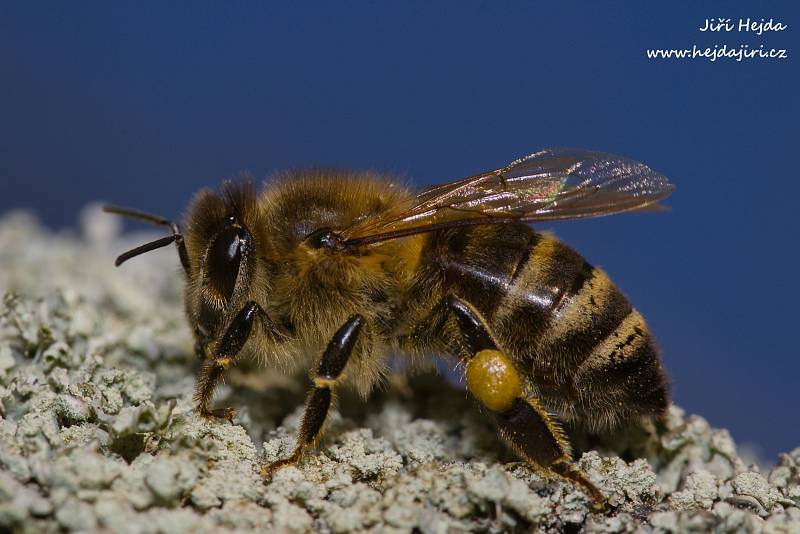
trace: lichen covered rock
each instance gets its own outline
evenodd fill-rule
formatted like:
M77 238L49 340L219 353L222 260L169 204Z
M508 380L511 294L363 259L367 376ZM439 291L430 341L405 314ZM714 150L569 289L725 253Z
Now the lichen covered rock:
M411 381L411 389L376 393L366 405L345 393L321 445L298 466L286 468L266 482L259 473L259 466L291 452L304 398L305 379L233 371L217 402L240 408L234 424L201 420L192 411L193 374L197 368L181 309L181 282L174 251L164 250L114 270L114 255L141 242L141 237L120 237L111 219L88 210L82 236L48 232L27 214L9 214L0 223L0 531L226 532L259 530L351 532L356 531L406 532L537 531L635 532L640 531L799 532L800 524L800 448L781 456L768 476L741 459L729 434L673 406L663 428L636 428L593 439L594 446L578 456L580 466L608 499L608 510L595 514L582 490L568 483L544 480L508 452L491 425L462 393L431 376Z

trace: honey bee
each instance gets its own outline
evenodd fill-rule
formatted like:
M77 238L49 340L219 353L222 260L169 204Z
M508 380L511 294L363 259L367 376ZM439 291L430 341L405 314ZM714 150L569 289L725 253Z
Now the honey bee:
M186 276L185 309L202 363L193 398L202 417L232 419L234 410L211 408L212 395L224 371L236 363L246 348L268 365L310 368L312 384L293 455L262 468L265 475L296 462L318 442L339 385L350 385L364 397L388 376L390 355L399 355L419 364L441 354L463 368L469 393L494 417L499 430L517 454L542 475L577 482L600 508L605 498L573 462L568 439L560 424L567 422L599 431L630 421L662 418L668 404L668 388L660 357L646 323L606 274L549 234L535 231L526 223L597 216L628 211L656 210L675 187L644 164L605 153L573 149L544 149L501 168L415 193L388 177L369 172L297 171L275 176L260 193L249 183L225 183L219 191L202 190L193 198L185 220L186 232L170 220L129 209L107 206L107 211L170 227L173 234L121 254L115 264L174 242Z

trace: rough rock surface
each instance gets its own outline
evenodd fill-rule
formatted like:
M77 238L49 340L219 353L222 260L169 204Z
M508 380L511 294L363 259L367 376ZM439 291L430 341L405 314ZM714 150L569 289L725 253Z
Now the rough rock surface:
M532 531L605 532L800 532L800 448L782 456L767 476L741 459L728 432L673 407L664 428L631 428L614 436L575 436L581 466L607 497L610 507L605 513L591 513L585 494L571 484L545 481L514 459L485 419L459 389L443 387L441 379L425 376L373 396L367 405L345 395L320 448L299 466L281 470L269 484L258 475L258 466L290 452L307 385L304 380L261 373L234 372L216 402L240 408L234 424L208 422L193 415L190 401L196 364L181 309L181 279L174 251L168 248L114 269L113 255L142 242L143 236L120 236L114 219L87 208L81 235L48 232L26 213L9 214L0 220L0 501L0 531L216 532L261 530L338 532L361 531L402 532Z

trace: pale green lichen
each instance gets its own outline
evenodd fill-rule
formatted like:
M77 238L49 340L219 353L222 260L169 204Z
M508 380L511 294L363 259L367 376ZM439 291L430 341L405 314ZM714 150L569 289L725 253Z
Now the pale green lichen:
M800 449L783 455L767 478L741 459L728 432L711 428L705 420L672 407L665 429L640 428L592 439L601 446L580 456L579 464L607 497L610 507L604 514L592 513L586 495L572 484L545 481L517 460L502 443L491 424L463 394L428 376L413 382L411 398L392 391L375 394L366 405L345 393L320 448L297 466L283 469L267 484L258 472L261 464L289 455L302 412L305 380L238 373L219 392L219 403L240 408L235 424L204 421L193 414L191 398L196 362L182 314L179 273L174 251L162 251L126 265L124 271L113 268L114 255L142 241L137 237L119 237L114 220L90 210L84 216L83 236L47 232L26 214L12 214L0 221L0 390L0 531L41 532L106 530L115 532L326 531L437 532L500 531L673 532L798 532L800 523ZM576 447L584 447L584 436L574 435Z

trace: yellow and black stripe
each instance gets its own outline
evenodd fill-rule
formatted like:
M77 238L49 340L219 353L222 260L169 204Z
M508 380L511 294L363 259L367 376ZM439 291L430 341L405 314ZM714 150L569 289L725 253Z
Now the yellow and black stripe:
M423 250L424 258L420 280L425 279L424 291L418 287L417 298L429 301L443 299L450 294L459 296L470 303L485 319L502 346L539 393L543 402L551 409L559 408L565 417L584 420L592 427L603 427L639 416L659 416L667 407L666 380L653 339L641 316L602 270L591 265L574 250L547 234L536 233L528 225L488 225L453 229L431 234ZM448 312L442 305L434 305L417 323L414 333L416 340L434 344L448 319ZM450 339L444 343L450 345L452 354L459 354L458 340Z

